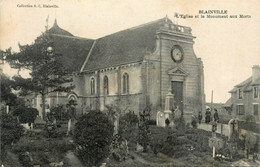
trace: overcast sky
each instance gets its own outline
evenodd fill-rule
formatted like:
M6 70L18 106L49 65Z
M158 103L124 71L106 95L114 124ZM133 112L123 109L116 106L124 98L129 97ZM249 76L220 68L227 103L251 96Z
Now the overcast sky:
M197 1L183 0L124 0L120 1L116 0L51 0L1 0L1 21L1 29L0 33L1 39L0 47L2 50L11 47L17 51L18 47L18 41L22 44L31 44L44 30L47 16L49 15L49 28L53 25L54 20L56 17L59 26L77 36L95 39L121 30L162 18L167 15L174 23L181 25L192 27L192 34L197 37L195 40L194 49L197 56L201 58L204 64L205 88L206 99L209 103L212 89L214 92L214 102L224 102L231 96L228 92L235 85L252 75L252 65L260 65L260 12L259 8L260 4L260 0L243 0L221 1L201 0ZM200 10L213 10L211 9L227 10L228 15L238 15L242 14L251 16L251 18L232 18L222 19L216 18L212 19L192 18L189 19L175 18L174 13L184 14L196 16ZM44 5L57 5L59 8L44 8L16 7L20 5ZM5 65L4 72L12 74L14 73Z

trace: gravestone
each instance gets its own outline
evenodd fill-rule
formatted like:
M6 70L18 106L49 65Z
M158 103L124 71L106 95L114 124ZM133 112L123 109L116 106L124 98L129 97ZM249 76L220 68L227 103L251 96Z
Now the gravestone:
M237 132L238 132L238 121L233 119L231 119L228 123L229 132L228 139L230 140L234 133Z
M157 126L161 127L165 127L165 118L166 120L164 112L158 111L157 114L157 122L156 120Z
M216 137L217 124L218 123L214 122L212 124L212 136L213 137L209 138L209 147L213 149L212 157L215 158L216 149L217 150L219 150L224 147L224 143L223 139Z

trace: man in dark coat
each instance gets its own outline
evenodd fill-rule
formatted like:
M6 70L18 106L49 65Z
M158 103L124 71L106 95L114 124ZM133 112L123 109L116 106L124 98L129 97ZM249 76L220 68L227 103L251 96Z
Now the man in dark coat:
M219 119L218 112L216 108L215 111L214 116L214 120L216 123Z
M206 121L207 125L210 121L211 113L209 107L206 111L205 121L206 119L205 123Z

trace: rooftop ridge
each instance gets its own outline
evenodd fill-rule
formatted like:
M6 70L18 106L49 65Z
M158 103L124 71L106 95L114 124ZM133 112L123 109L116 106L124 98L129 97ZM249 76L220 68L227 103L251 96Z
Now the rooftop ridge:
M70 36L58 34L55 34L51 33L51 35L62 37L69 38L74 39L72 38L76 39L89 40L96 40L94 39L87 38L83 37L75 36Z
M126 31L133 30L143 27L150 25L157 22L165 20L165 16L164 18L159 19L145 23L140 25L134 26L133 27L118 31L104 36L96 39L96 40L99 39L105 38L112 35ZM168 21L170 20L171 21L169 18Z

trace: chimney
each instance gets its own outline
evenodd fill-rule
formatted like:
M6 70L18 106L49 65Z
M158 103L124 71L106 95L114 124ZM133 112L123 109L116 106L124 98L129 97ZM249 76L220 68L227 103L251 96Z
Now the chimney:
M258 65L254 65L252 68L252 80L253 84L259 77L260 79L260 66Z

